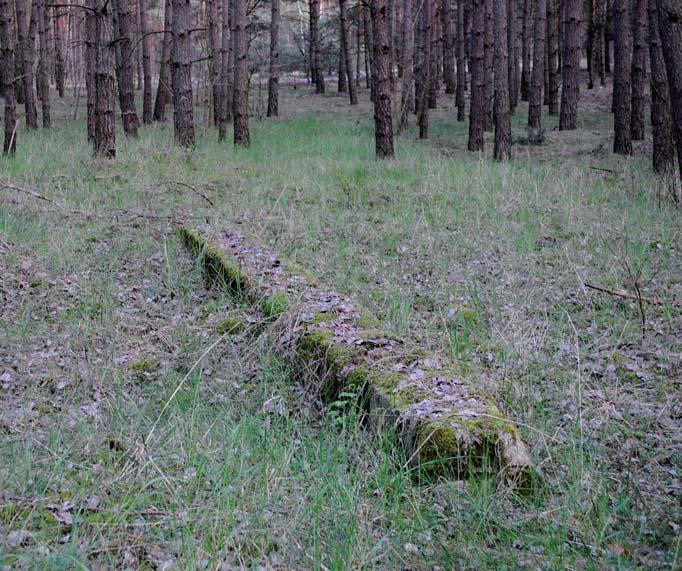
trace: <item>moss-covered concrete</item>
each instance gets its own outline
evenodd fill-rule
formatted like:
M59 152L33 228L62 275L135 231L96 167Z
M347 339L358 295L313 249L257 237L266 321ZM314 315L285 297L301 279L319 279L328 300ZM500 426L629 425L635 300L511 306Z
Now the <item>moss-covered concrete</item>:
M336 401L342 392L358 395L359 403L367 412L371 427L377 429L397 429L411 464L421 466L423 473L434 475L462 475L495 467L518 480L518 474L535 474L529 454L516 426L507 420L496 407L458 378L450 362L381 329L381 322L369 312L335 293L329 298L326 290L316 290L317 284L295 265L281 260L285 273L285 292L281 277L268 284L268 273L258 265L260 260L272 260L272 255L265 250L245 248L239 257L256 266L244 269L229 252L209 242L197 230L184 228L179 232L189 250L201 257L208 273L220 279L231 291L247 299L263 313L265 326L279 318L287 330L284 336L293 352L293 364L299 377L326 402ZM462 310L459 317L470 327L478 324L478 312ZM240 326L227 320L218 326L222 332L230 332ZM300 319L299 315L315 308L317 294L322 301L318 312ZM298 302L303 293L310 294L305 306ZM328 299L344 299L338 306L328 304ZM287 277L297 278L287 282Z

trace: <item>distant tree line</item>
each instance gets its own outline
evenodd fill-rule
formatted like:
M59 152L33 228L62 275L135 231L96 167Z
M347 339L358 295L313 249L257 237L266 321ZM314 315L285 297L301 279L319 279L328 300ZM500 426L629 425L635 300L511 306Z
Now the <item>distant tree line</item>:
M666 176L675 173L675 155L682 166L682 0L0 0L1 91L4 98L4 154L12 154L17 147L17 105L23 106L26 129L38 129L38 104L43 128L51 127L50 105L51 85L61 98L69 84L78 100L84 84L88 137L97 156L115 157L117 106L125 136L136 137L140 123L134 90L142 90L142 125L165 120L167 107L172 105L176 144L191 148L195 142L195 99L199 91L221 141L232 123L234 145L249 146L250 86L255 73L268 79L267 117L279 115L279 84L282 73L307 76L319 95L326 92L331 75L339 92L348 93L350 105L356 105L363 80L374 106L377 157L393 157L393 129L404 130L414 112L420 139L429 136L429 110L436 108L441 90L454 98L457 121L468 119L468 150L483 151L486 131L494 132L494 159L505 160L511 156L511 117L521 101L528 101L527 127L541 136L544 113L559 116L559 130L577 129L581 83L589 90L613 77L613 152L631 155L633 142L645 138L647 91L653 135L653 169Z

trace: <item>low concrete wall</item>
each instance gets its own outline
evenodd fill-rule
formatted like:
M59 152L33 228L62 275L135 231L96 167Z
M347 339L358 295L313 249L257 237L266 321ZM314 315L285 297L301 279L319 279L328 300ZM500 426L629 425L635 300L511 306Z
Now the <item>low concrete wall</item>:
M409 463L427 475L463 477L477 471L496 469L501 477L525 488L534 486L538 476L527 448L516 426L502 415L493 402L466 380L458 378L448 360L382 330L380 322L352 299L320 284L303 270L239 233L227 232L209 237L207 232L191 228L182 228L179 233L189 250L202 258L206 271L237 295L260 307L274 337L304 384L326 402L333 402L343 393L356 395L373 430L395 430Z

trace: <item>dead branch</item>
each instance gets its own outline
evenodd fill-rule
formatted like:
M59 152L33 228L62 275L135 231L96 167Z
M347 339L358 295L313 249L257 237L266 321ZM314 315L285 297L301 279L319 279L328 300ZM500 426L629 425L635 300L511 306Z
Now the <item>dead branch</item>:
M671 305L677 307L682 306L682 301L679 300L665 301L658 298L644 297L632 294L624 290L613 290L586 283L582 284L588 288L597 291L616 297L623 299L640 300L649 304L659 306Z

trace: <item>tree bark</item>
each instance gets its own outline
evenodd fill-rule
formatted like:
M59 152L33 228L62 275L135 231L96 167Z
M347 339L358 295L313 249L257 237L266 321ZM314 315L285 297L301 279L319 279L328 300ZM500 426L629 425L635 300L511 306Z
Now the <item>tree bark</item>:
M29 27L29 19L32 19L31 14L31 0L15 0L16 4L16 11L18 40L17 53L21 62L23 100L25 108L25 112L26 124L28 129L38 129L37 117L36 98L34 88L33 58L34 48L34 42L31 41L31 35Z
M446 94L456 94L455 44L455 36L453 28L453 19L452 0L442 0L441 14L442 18L443 42L443 60L445 91Z
M320 56L320 32L319 28L320 16L320 0L310 0L309 4L310 10L310 48L311 70L312 79L315 84L315 92L322 95L325 91L324 73L321 67Z
M135 86L134 79L133 57L135 57L132 47L132 18L128 0L114 0L114 6L118 29L118 40L116 44L116 49L120 50L119 55L118 75L119 79L118 84L119 101L122 115L122 121L125 134L136 138L139 122L136 110L134 95Z
M221 67L220 50L221 44L219 24L220 26L220 0L207 0L207 35L209 51L208 58L210 83L212 103L212 113L214 126L218 126L220 118L221 101L220 76Z
M647 27L647 0L633 0L632 27L633 49L632 55L631 78L631 136L633 140L643 140L645 133L645 98L646 74L646 59L647 47L646 43Z
M52 7L53 26L54 32L53 36L55 65L55 81L57 90L60 98L64 98L65 69L63 31L62 26L63 19L59 12L62 8L56 7Z
M509 93L509 72L507 59L508 49L507 22L508 24L507 2L503 0L494 2L495 71L495 87L494 116L495 126L494 149L494 159L500 161L510 160L511 155L511 127Z
M46 0L35 0L35 6L38 25L38 35L40 50L39 54L38 81L42 110L42 123L44 128L51 128L49 80L49 68L50 54L48 33L49 25L49 9L46 5Z
M162 42L162 46L161 59L159 71L159 78L154 107L153 116L154 121L160 122L165 120L165 107L171 100L173 96L172 92L171 69L172 40L173 36L172 31L172 0L165 0L164 25L164 32Z
M558 78L559 70L558 66L559 62L558 54L559 48L558 38L559 32L559 16L557 8L558 6L557 0L547 0L547 42L548 86L547 95L548 111L549 115L557 115L559 112L559 82ZM576 0L566 0L567 2ZM564 57L564 66L566 61Z
M657 4L660 39L667 72L670 97L673 114L673 127L677 150L680 177L682 178L682 0L655 0Z
M97 17L95 11L95 0L85 0L85 62L86 97L87 117L87 132L88 140L94 144L95 140L95 119L96 89L95 70L97 63Z
M375 90L373 72L374 74L374 64L373 59L374 55L373 40L373 34L370 11L367 7L363 5L362 13L364 22L363 21L366 61L365 60L367 80L367 85L370 90L370 101L374 101Z
M391 0L372 0L371 14L373 22L375 87L376 91L374 105L375 135L375 146L377 158L386 158L394 156L392 119L391 110L391 77L390 68L391 54L389 28L390 13L388 4Z
M533 0L523 0L522 43L522 67L520 92L522 101L529 101L531 73L532 33L533 27L532 15L533 11Z
M485 44L484 48L485 52L484 56L485 68L485 104L484 127L484 131L492 131L494 127L493 115L494 99L494 31L493 8L494 2L503 0L486 0L485 5Z
M221 41L221 114L219 124L219 141L225 141L227 134L227 123L232 120L233 102L233 67L234 59L233 40L231 34L232 23L234 4L228 0L222 0L222 7L221 24L222 28Z
M233 0L234 14L233 40L234 50L234 59L235 63L234 70L233 111L234 121L234 145L248 147L250 143L248 108L249 85L248 68L247 8L246 0Z
M278 91L280 67L279 38L280 0L271 0L270 50L269 74L268 87L268 100L267 117L278 117Z
M629 10L630 0L614 0L614 29L615 33L614 54L614 85L613 100L615 116L614 121L614 152L618 154L632 155L632 144L630 124L631 118L630 71L630 60L631 56L630 45L630 18Z
M173 7L172 11L173 21L172 77L174 112L174 134L176 144L189 148L195 145L195 135L193 115L193 97L191 73L191 48L190 27L191 23L190 14L190 0L173 0Z
M413 0L403 0L403 19L402 23L403 29L402 65L401 102L398 123L398 130L400 131L406 127L408 123L408 118L410 110L413 106L413 77L414 55L414 35L413 4Z
M344 56L347 79L349 97L351 105L356 105L358 102L355 84L353 81L352 58L350 50L350 43L348 31L346 8L346 4L345 0L339 0L341 48L343 50Z
M653 171L665 176L674 172L675 164L674 140L672 120L672 113L667 73L663 56L659 32L657 4L656 0L649 0L649 39L651 110L651 120L653 131Z
M422 48L420 56L420 85L418 93L418 111L419 139L428 139L429 117L429 94L431 67L431 41L432 21L431 6L432 0L423 0L421 19L421 28L420 35L422 44Z
M142 38L143 68L143 124L149 124L153 121L152 102L152 81L151 58L151 36L148 35L149 31L147 9L147 4L146 0L138 0L139 22L140 33Z
M455 98L457 110L457 121L461 122L465 120L465 96L466 74L466 50L465 45L466 41L465 32L466 28L465 23L465 14L464 5L466 0L457 0L457 79L456 94Z
M439 12L438 0L431 0L431 23L430 38L431 48L430 46L428 97L428 103L429 109L437 109L437 98L440 88L441 67L440 62L440 57L442 54L440 43L441 36L440 31L440 26L441 18Z
M517 29L516 4L517 0L507 0L506 13L507 39L507 73L509 85L508 86L510 113L514 113L516 109L518 101L517 70L518 54L516 48Z
M109 0L95 0L95 25L96 33L95 72L95 117L94 156L102 158L113 158L116 154L115 131L115 101L116 83L114 65L115 58L114 46L113 12Z
M529 103L528 126L537 129L541 128L542 97L544 78L545 48L546 26L546 0L536 0L533 58L533 65L530 90L529 95Z
M594 0L587 0L587 38L586 53L588 77L588 89L590 90L594 88L594 56L595 36L594 13Z
M573 130L577 128L577 112L579 96L579 80L581 47L580 36L581 19L583 4L582 0L564 0L563 9L564 34L562 66L562 85L561 108L559 130Z
M347 74L345 63L345 58L343 46L339 46L338 55L338 70L337 93L348 93Z
M471 93L468 140L468 151L482 151L484 147L485 96L485 81L484 64L485 42L485 0L472 0L471 58L470 64L471 80Z
M4 132L3 155L12 155L16 152L17 138L17 130L16 109L14 61L14 7L10 0L0 0L0 52L3 56L0 60L0 81L2 81L2 87L1 91L4 97Z

